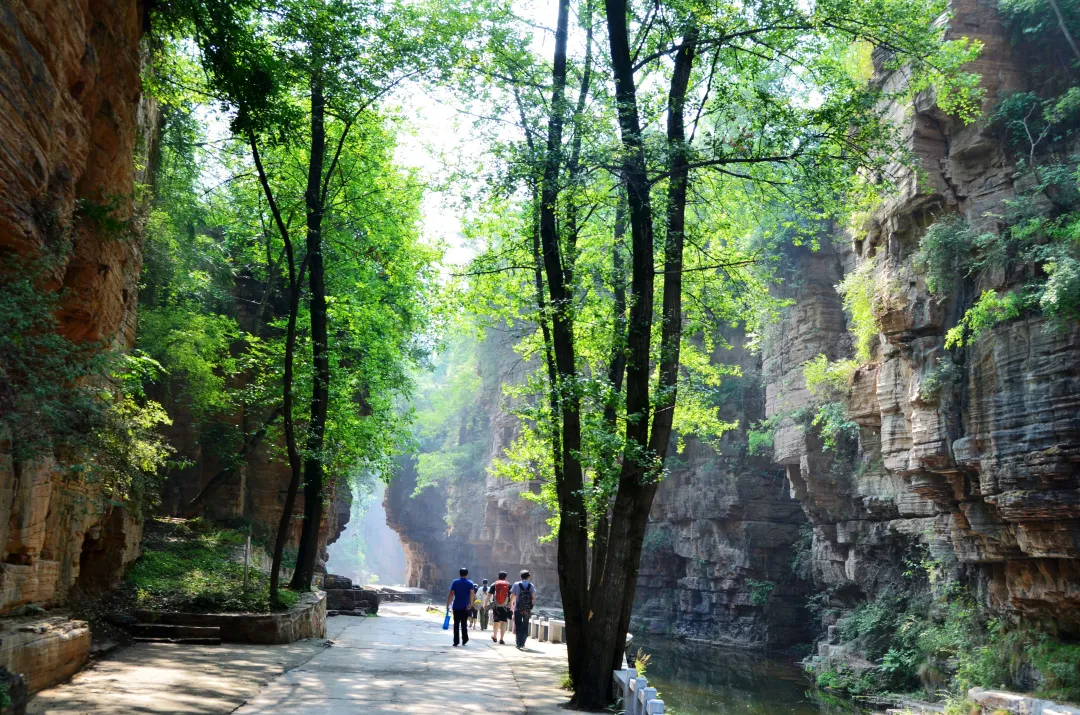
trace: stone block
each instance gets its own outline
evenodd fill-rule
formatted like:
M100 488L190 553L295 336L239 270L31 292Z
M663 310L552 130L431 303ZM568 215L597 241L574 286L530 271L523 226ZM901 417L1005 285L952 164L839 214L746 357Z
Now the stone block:
M550 630L549 639L551 643L563 643L565 638L564 634L565 626L565 622L560 620L550 620Z
M86 622L70 620L65 617L53 617L37 621L13 621L0 630L0 666L22 676L28 690L31 694L65 681L81 668L89 658L91 642L90 631Z

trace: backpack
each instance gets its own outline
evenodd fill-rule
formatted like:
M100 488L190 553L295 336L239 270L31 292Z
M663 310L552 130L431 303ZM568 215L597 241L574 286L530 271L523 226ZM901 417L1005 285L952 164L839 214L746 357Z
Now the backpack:
M496 605L507 606L508 600L510 585L507 581L502 580L497 582L493 585L494 597Z
M516 611L524 616L529 616L533 607L533 588L531 583L527 584L527 589L525 583L520 583L519 591L516 604Z

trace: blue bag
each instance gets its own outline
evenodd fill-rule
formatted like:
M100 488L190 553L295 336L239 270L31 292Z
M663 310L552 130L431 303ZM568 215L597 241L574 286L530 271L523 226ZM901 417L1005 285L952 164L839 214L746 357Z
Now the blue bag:
M442 629L445 630L449 630L450 626L451 617L449 608L448 608L443 622Z

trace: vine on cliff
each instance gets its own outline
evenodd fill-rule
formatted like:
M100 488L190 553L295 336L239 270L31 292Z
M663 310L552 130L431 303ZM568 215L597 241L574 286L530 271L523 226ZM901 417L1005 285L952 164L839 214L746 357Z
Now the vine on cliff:
M171 423L159 404L146 396L143 387L157 376L161 366L143 353L126 354L99 341L80 342L67 338L58 319L65 293L42 287L66 261L70 243L63 240L35 261L7 255L0 264L0 432L16 462L55 457L70 478L86 483L101 483L104 502L128 505L137 510L156 502L158 476L171 452L158 427Z

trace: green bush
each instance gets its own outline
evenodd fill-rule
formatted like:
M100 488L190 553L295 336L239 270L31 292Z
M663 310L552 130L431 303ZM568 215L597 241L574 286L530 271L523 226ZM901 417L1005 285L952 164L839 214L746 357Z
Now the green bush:
M0 426L9 436L13 457L19 461L55 454L69 474L83 483L99 482L104 499L127 504L136 511L156 500L159 474L171 452L158 428L171 422L159 403L147 399L143 387L160 373L160 364L140 353L124 354L101 343L76 342L62 335L57 315L61 309L63 294L41 290L42 278L62 266L66 249L62 247L32 263L13 256L0 257Z
M761 420L751 425L747 431L748 453L754 456L767 456L771 455L774 445L775 432L780 416L775 414L773 417Z
M947 357L938 360L934 366L923 380L920 386L920 399L925 402L933 402L939 399L941 395L946 389L950 389L960 380L962 372L960 367L953 362L951 358Z
M945 344L946 348L960 347L973 341L1001 322L1018 317L1030 301L1025 294L1014 292L998 293L992 290L986 290L980 297L974 306L964 314L957 326L947 331Z
M819 354L804 365L803 372L806 386L812 397L820 399L833 399L850 394L853 377L858 367L858 363L853 360L841 360L831 363L824 354Z
M249 588L243 588L243 562L235 558L236 551L244 546L247 536L245 532L213 525L200 519L177 523L158 521L151 522L143 553L129 573L124 584L133 591L136 607L158 610L197 612L266 612L271 610L268 575L253 567L249 569ZM282 605L287 607L295 604L299 594L282 589L278 595Z
M750 590L750 601L753 606L763 606L767 604L776 586L775 582L767 581L762 581L751 579L746 579L745 584Z
M850 419L846 403L840 402L828 402L819 406L812 422L813 426L818 427L825 451L834 451L838 450L843 439L855 439L858 434L858 424Z
M642 547L644 552L650 554L658 553L662 551L669 550L673 547L675 539L674 535L670 530L663 528L650 528L646 533L644 538Z
M1029 626L1006 626L1002 621L991 618L966 590L953 586L935 595L903 593L887 589L857 607L837 623L842 641L876 664L870 676L877 691L909 692L923 686L931 696L940 690L960 695L972 687L1022 690L1033 671L1037 676L1036 695L1059 700L1080 701L1080 645L1068 644ZM853 693L866 685L866 679L857 679L835 666L824 669L818 664L818 682L826 681L829 687Z
M954 289L957 279L967 275L972 267L972 252L976 243L976 234L960 214L949 214L934 222L920 240L919 248L914 257L914 265L924 272L927 286L931 294L937 297L948 296Z
M856 356L859 362L866 362L871 359L874 342L879 332L879 325L875 311L875 302L886 298L875 260L871 259L862 262L837 285L836 289L841 295L844 308L850 318L850 329L856 340Z

